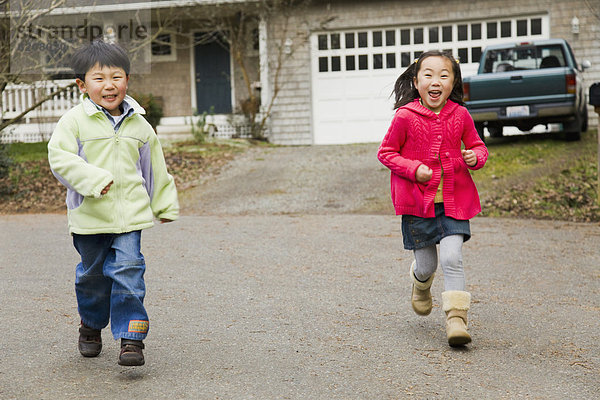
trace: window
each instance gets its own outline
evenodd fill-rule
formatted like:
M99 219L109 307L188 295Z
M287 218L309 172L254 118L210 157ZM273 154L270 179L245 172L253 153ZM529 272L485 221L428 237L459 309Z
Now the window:
M157 35L156 39L152 41L151 46L151 52L152 60L156 62L167 61L176 61L176 50L174 44L174 35L169 33Z
M497 38L497 22L488 22L487 25L487 37L488 39Z
M468 48L459 48L458 51L458 56L460 63L467 63L469 62L468 57Z
M501 37L503 38L507 37L511 37L511 31L512 25L511 21L502 21L501 24Z
M410 53L406 52L402 52L401 55L401 67L406 67L410 66L411 60Z
M338 34L331 34L330 38L331 40L331 49L340 49L340 35Z
M328 70L328 57L319 57L319 72L327 72Z
M381 54L374 54L373 57L373 69L383 69L383 55Z
M432 43L438 43L439 41L439 28L437 27L430 27L429 30L429 42Z
M457 26L458 40L460 41L464 41L468 40L468 26L466 25L459 25Z
M442 29L442 38L443 42L450 42L453 40L452 35L452 26L443 26Z
M328 48L328 42L327 35L319 35L318 38L318 49L321 50L327 50Z
M395 68L396 66L396 60L395 53L389 53L387 54L386 55L386 68Z
M331 58L331 70L334 71L341 71L341 57L339 56L335 56Z
M552 45L544 46L524 46L513 49L512 48L506 49L496 50L486 53L485 68L484 72L502 72L518 70L528 70L542 68L547 68L562 67L566 64L564 55L560 46Z
M400 31L401 41L401 45L409 45L410 43L410 30L408 29L403 29Z
M386 32L386 46L394 46L395 44L395 31L393 30L389 30L387 31Z
M471 50L471 59L473 63L479 62L479 61L481 58L482 52L482 48L480 47L473 47Z
M517 36L527 36L528 34L528 20L526 19L524 20L517 20Z
M368 46L368 41L367 32L359 32L358 35L358 47L360 48L364 48Z
M415 28L413 34L414 40L414 44L423 44L424 40L424 32L423 28Z
M368 68L368 56L366 55L360 55L358 56L359 62L359 70L367 70Z
M372 35L373 41L373 47L381 47L383 44L382 31L374 31Z
M378 71L393 74L403 71L392 71L408 67L426 51L442 49L460 61L464 69L463 73L472 74L481 58L483 48L488 45L505 42L509 38L519 38L520 42L530 41L540 37L548 37L548 15L538 15L533 17L493 18L471 21L447 22L443 25L437 23L395 27L359 28L353 31L336 31L317 33L312 37L314 49L319 53L313 58L315 71L320 71L328 74L340 71ZM530 61L519 61L523 66ZM167 46L164 51L170 51ZM171 40L168 36L165 41Z
M474 24L471 24L471 40L478 40L482 38L481 31L482 24L478 23Z
M345 42L346 46L344 46L348 49L356 47L355 46L355 37L354 33L346 33L345 38Z
M542 22L541 18L533 18L535 19L531 19L531 35L541 35L542 33Z
M351 55L353 56L346 56L346 70L349 71L354 71L356 68L356 63L355 56Z

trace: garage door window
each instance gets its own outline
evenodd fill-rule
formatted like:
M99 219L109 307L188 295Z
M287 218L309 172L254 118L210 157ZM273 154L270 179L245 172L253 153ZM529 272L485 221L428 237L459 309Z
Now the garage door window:
M548 16L530 16L510 19L478 21L469 23L451 23L434 25L325 33L317 34L318 68L319 73L341 73L345 71L361 71L372 70L376 71L407 67L424 52L430 50L442 50L450 52L459 59L462 67L472 65L471 69L476 68L483 48L487 45L510 40L524 40L549 37Z

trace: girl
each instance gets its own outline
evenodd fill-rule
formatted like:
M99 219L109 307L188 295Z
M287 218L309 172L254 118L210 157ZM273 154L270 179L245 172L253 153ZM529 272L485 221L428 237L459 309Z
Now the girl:
M412 286L411 304L415 312L420 315L428 315L432 308L431 288L438 261L436 244L440 245L439 256L444 276L443 309L446 314L446 328L448 341L451 346L460 346L470 342L471 338L467 330L467 312L470 306L471 294L465 291L465 279L462 262L462 244L471 237L469 220L481 211L478 194L469 171L483 168L488 156L487 149L477 133L472 119L464 106L461 72L457 61L450 55L443 52L431 51L423 54L399 77L395 85L395 116L378 152L378 159L391 170L391 192L396 214L402 216L402 230L405 249L414 251L415 260L410 267ZM461 151L461 140L465 146Z

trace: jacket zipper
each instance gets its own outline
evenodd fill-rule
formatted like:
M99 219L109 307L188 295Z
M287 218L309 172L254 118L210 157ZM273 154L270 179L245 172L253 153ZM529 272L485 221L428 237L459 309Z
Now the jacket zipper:
M122 175L122 170L120 161L121 159L121 136L120 134L123 127L128 121L129 117L126 117L121 123L117 131L114 133L115 137L115 170L118 174L119 183L123 181L121 179ZM118 198L118 204L121 230L124 231L126 227L125 223L125 219L123 215L124 206L123 205L123 190L122 185L119 185Z

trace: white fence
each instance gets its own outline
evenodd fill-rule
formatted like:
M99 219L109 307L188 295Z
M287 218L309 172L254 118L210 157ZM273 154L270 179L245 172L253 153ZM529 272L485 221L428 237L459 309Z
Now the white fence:
M27 142L36 142L49 140L58 119L71 108L79 103L80 94L77 87L72 87L49 100L30 112L18 123L10 126L0 132L0 143ZM167 136L184 135L191 135L192 129L203 129L209 136L218 138L251 137L251 126L243 115L237 114L221 115L207 115L203 126L199 128L198 123L200 116L188 117L163 117L157 131ZM30 84L9 84L2 93L1 116L3 120L14 118L45 97L71 84L73 80L56 80L54 81L41 81ZM257 119L261 119L263 114L258 114Z
M0 133L0 142L33 142L47 140L53 130L55 121L79 101L79 91L77 87L73 87L56 95L53 99L45 102L40 106L26 114L20 123L10 126ZM2 93L1 116L3 120L9 120L19 115L30 107L49 95L71 84L74 80L55 80L53 81L40 81L29 84L8 84Z
M224 138L240 137L241 138L250 138L252 135L252 127L244 115L238 114L232 114L228 115L220 114L218 115L210 115L206 116L206 122L204 129L206 133L213 137ZM259 122L262 117L262 114L258 114L255 119Z

